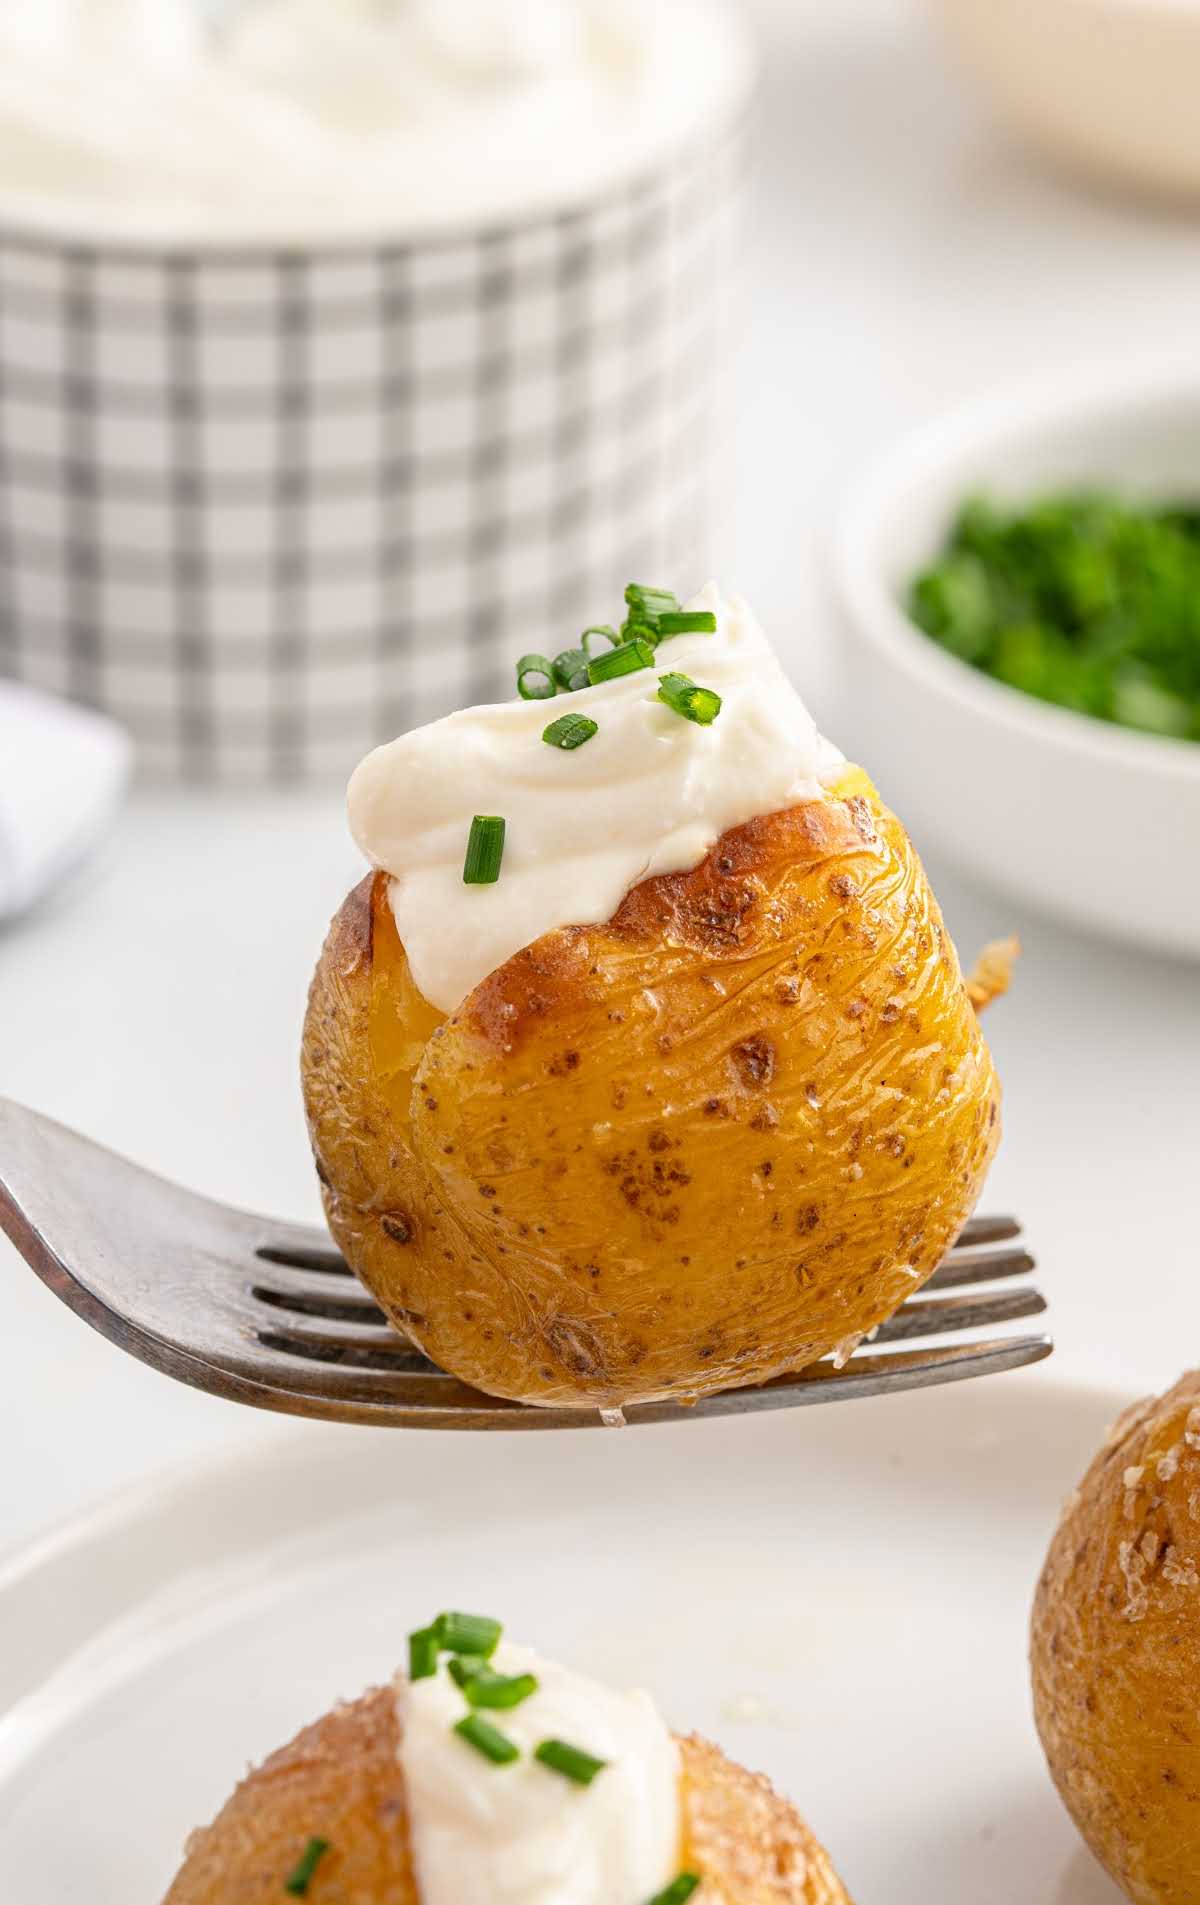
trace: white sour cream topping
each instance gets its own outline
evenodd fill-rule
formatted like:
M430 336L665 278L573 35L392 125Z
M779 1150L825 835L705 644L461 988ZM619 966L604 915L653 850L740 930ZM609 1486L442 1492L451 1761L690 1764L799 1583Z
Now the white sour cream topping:
M152 238L313 237L429 231L570 203L637 175L687 140L704 136L746 89L750 65L745 30L720 0L327 0L0 0L0 201L6 210Z
M437 1675L413 1683L399 1679L400 1757L407 1795L416 1873L423 1905L613 1905L642 1905L678 1875L681 1851L678 1750L650 1697L642 1692L620 1693L544 1660L525 1648L502 1643L491 1664L502 1674L535 1673L540 1689L515 1709L484 1714L521 1749L521 1759L504 1767L492 1763L454 1733L453 1727L470 1709L442 1663ZM548 1738L561 1739L610 1763L586 1788L534 1760L533 1748Z
M390 901L416 984L432 1005L449 1014L501 963L551 929L608 921L630 889L645 877L693 869L725 830L816 795L844 758L820 734L749 610L739 600L725 601L711 582L688 606L716 611L716 634L674 637L658 649L655 667L547 701L514 701L462 710L373 751L353 774L348 795L350 829L369 862L391 874ZM466 886L461 875L474 814L504 816L507 834L499 880L489 886ZM674 712L657 698L659 675L680 672L721 694L722 710L711 726L702 727ZM567 712L591 716L599 732L573 752L545 744L541 734L550 721Z

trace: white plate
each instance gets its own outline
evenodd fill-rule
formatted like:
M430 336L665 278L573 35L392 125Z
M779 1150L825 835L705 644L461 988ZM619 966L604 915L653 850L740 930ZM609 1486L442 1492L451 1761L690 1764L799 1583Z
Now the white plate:
M830 1847L859 1905L1111 1905L1118 1895L1081 1849L1048 1781L1029 1719L1025 1661L1026 1606L1057 1508L1122 1399L1060 1385L1035 1371L906 1398L734 1422L540 1437L454 1437L297 1427L264 1455L212 1467L119 1501L13 1565L0 1580L0 1704L0 1808L5 1897L26 1905L150 1905L164 1890L189 1827L210 1817L245 1768L336 1699L385 1676L400 1658L406 1631L449 1602L493 1610L545 1650L612 1680L651 1686L674 1725L708 1732L795 1797Z

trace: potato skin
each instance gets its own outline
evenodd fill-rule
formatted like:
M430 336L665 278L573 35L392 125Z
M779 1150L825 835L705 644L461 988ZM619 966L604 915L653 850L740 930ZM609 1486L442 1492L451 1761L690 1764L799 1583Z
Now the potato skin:
M481 1389L530 1403L610 1407L665 1397L688 1398L794 1371L877 1325L930 1275L971 1211L998 1139L998 1083L952 947L910 841L861 775L848 790L730 830L694 871L642 881L606 925L552 931L500 967L445 1021L416 993L380 874L356 888L335 920L314 981L305 1031L303 1070L310 1129L333 1236L382 1306L436 1363Z
M1193 1905L1200 1896L1200 1372L1190 1372L1162 1397L1146 1399L1123 1414L1063 1512L1037 1589L1032 1620L1031 1657L1035 1717L1050 1769L1066 1807L1092 1851L1135 1905Z
M407 1810L398 1756L399 1726L393 1690L377 1689L323 1717L245 1778L213 1823L192 1835L183 1866L162 1905L279 1905L285 1880L311 1836L324 1837L331 1845L310 1888L311 1905L422 1905L410 1857ZM851 1905L825 1853L794 1809L761 1776L751 1775L700 1738L679 1740L685 1866L702 1874L704 1905Z
M311 1905L421 1905L411 1860L406 1796L397 1753L398 1731L394 1691L374 1688L352 1704L337 1706L245 1777L212 1824L191 1835L182 1867L165 1896L166 1905L280 1905L286 1880L313 1836L327 1839L330 1849L321 1861L309 1891Z

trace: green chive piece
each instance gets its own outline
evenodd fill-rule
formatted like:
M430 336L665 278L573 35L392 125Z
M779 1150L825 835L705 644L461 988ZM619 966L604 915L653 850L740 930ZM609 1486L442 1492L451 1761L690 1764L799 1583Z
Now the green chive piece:
M661 640L687 633L716 633L717 619L713 611L669 611L661 614L658 619L658 628Z
M662 614L679 610L678 600L672 592L630 583L625 590L625 600L629 611L620 631L622 641L627 643L640 639L655 647L660 639L660 626Z
M310 1837L300 1858L282 1888L289 1896L303 1897L307 1895L310 1883L318 1865L330 1848L329 1842L319 1837Z
M487 1661L480 1655L455 1655L449 1660L448 1669L450 1676L459 1687L463 1687L467 1679L487 1667Z
M669 1885L645 1903L648 1905L685 1905L685 1901L689 1900L701 1883L700 1875L686 1871L681 1873Z
M588 657L582 648L566 649L555 657L552 664L553 677L558 687L566 691L573 691L588 685L587 677Z
M489 1660L497 1647L503 1631L501 1622L488 1617L452 1611L440 1614L435 1624L441 1649L457 1655L475 1656L484 1661Z
M438 1635L435 1627L428 1627L409 1634L409 1679L413 1682L436 1675L438 1667L439 1651Z
M582 745L598 732L598 724L593 719L581 715L569 714L558 718L544 729L542 739L548 744L564 750L572 750Z
M566 1742L549 1738L536 1747L534 1756L539 1762L576 1783L587 1787L608 1763Z
M509 1710L521 1704L538 1690L539 1682L534 1674L506 1675L495 1672L486 1662L470 1657L457 1657L450 1662L449 1672L473 1708Z
M520 657L516 669L518 695L525 699L540 699L553 698L557 691L553 663L544 656L534 653Z
M721 710L723 700L716 692L699 686L686 675L674 673L659 676L658 698L676 713L699 725L711 725Z
M589 662L589 682L593 685L653 666L654 657L653 647L644 639L636 638Z
M581 645L588 660L594 659L593 645L596 638L602 638L605 646L600 652L605 652L619 645L620 638L615 627L607 624L592 625L583 631L581 638Z
M503 817L475 815L472 820L463 869L463 883L484 885L497 882L504 849L505 837L505 821ZM440 1643L444 1648L447 1644L443 1639Z
M497 1765L509 1764L520 1758L520 1749L505 1734L475 1713L471 1713L455 1724L453 1731L482 1755Z
M632 613L633 619L641 618L652 621L666 612L678 612L680 604L674 592L632 583L625 588L624 598Z
M631 615L622 624L620 630L621 643L626 645L640 640L653 649L658 645L659 637L657 623Z

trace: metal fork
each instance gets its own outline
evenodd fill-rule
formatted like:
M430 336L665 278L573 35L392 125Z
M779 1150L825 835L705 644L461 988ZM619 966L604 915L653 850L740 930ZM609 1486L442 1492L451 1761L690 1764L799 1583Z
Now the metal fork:
M418 1428L517 1429L597 1426L603 1418L597 1409L532 1407L484 1395L437 1368L395 1331L321 1230L242 1212L182 1189L31 1110L0 1098L0 1224L27 1262L61 1300L117 1346L166 1374L225 1398L302 1416ZM689 1407L665 1400L606 1413L603 1419L641 1423L731 1414L892 1393L975 1377L1039 1361L1053 1346L1041 1333L877 1353L877 1346L982 1329L1044 1312L1045 1300L1031 1284L978 1292L975 1287L1021 1277L1035 1267L1013 1219L978 1217L971 1221L925 1289L959 1294L914 1297L876 1330L869 1353L856 1352L839 1368L829 1359L768 1383L710 1395Z

